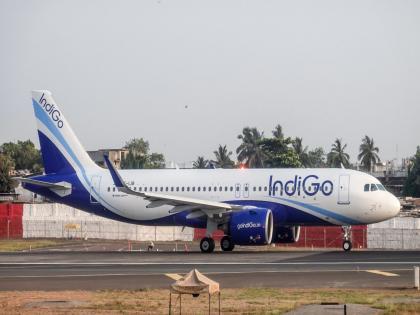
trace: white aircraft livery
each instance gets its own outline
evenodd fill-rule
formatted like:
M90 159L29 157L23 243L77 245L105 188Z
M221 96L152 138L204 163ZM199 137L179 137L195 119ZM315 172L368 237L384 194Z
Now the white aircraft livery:
M103 217L135 224L162 226L185 226L206 229L206 236L200 242L201 252L212 252L216 246L211 236L215 230L223 230L225 235L220 242L221 250L232 251L235 245L249 246L298 242L300 226L325 226L338 225L343 227L343 249L347 251L352 247L350 229L352 225L362 225L382 221L396 216L400 210L399 200L385 189L377 179L363 172L345 169L310 169L304 168L290 169L165 169L117 170L108 157L103 156L108 169L102 168L94 163L83 148L49 91L32 91L32 101L38 128L38 132L45 174L26 178L17 178L25 188L56 202L66 204Z

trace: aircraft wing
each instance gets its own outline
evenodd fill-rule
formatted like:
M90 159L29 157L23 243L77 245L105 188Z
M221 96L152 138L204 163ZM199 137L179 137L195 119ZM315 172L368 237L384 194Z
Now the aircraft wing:
M173 213L188 210L200 210L209 216L216 214L220 214L224 212L229 212L233 210L240 210L244 208L238 205L234 205L222 202L213 201L177 196L157 193L139 192L133 190L127 186L111 161L110 161L108 156L104 155L104 158L112 177L115 185L119 191L132 195L142 197L150 201L150 204L146 208L152 208L167 205L171 205L175 207L170 211ZM196 214L193 216L197 216L197 212Z

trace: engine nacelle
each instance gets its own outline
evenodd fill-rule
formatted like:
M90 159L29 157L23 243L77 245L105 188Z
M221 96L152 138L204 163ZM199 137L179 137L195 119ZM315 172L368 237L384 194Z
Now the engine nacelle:
M291 243L298 242L300 235L300 226L279 226L274 228L273 237L272 243Z
M265 245L271 243L273 231L273 217L271 209L259 208L250 210L244 210L232 213L230 218L229 227L230 236L234 244L241 245Z

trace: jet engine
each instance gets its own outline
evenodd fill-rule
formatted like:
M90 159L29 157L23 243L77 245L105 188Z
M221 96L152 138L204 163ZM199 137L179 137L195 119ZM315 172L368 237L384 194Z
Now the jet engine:
M279 226L274 228L273 237L272 243L291 243L298 242L300 234L300 226Z
M244 210L232 213L230 218L229 227L230 235L233 243L239 245L265 245L271 243L273 231L273 217L271 209L259 208L255 208L248 210Z

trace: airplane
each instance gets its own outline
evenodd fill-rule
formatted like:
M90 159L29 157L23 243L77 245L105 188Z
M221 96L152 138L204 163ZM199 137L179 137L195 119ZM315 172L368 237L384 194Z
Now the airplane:
M293 243L299 240L300 226L343 226L343 251L352 250L351 226L375 223L392 218L400 212L400 202L376 178L363 172L341 168L232 169L152 169L118 170L107 155L103 157L108 169L96 165L84 149L48 90L32 91L32 102L37 123L39 140L45 171L43 175L15 179L21 182L23 187L58 203L62 203L96 215L124 222L143 225L206 228L206 233L200 243L200 250L205 253L212 253L216 247L212 234L217 230L222 230L224 235L220 242L221 251L232 251L236 245L245 246L265 245L273 243Z

